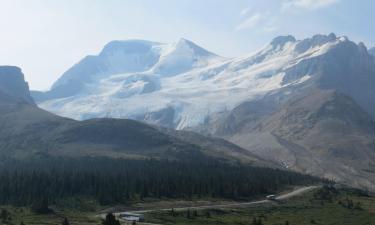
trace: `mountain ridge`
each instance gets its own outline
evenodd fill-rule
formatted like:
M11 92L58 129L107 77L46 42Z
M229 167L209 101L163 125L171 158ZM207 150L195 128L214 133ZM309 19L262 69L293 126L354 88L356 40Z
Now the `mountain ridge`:
M230 59L215 61L207 66L195 68L187 72L182 72L176 75L161 75L156 66L153 71L107 75L96 82L87 82L87 91L75 96L51 99L47 101L42 101L36 96L37 103L43 108L61 115L77 119L85 119L99 117L130 118L160 125L160 117L168 117L166 124L173 128L182 129L201 125L213 113L218 113L233 109L237 105L252 98L255 99L273 91L281 90L287 86L291 89L300 83L308 83L320 74L329 74L337 72L321 71L319 67L324 66L325 70L330 69L323 61L333 60L332 65L341 64L347 58L353 61L363 60L365 62L345 62L349 68L350 64L360 65L353 69L347 68L340 73L348 74L348 79L355 79L354 70L359 69L363 70L360 64L368 64L363 67L372 70L362 72L372 82L362 82L365 78L354 80L359 86L372 84L374 67L373 61L362 46L349 41L347 37L337 37L333 34L328 35L318 35L299 41L291 36L281 36L275 39L267 46L254 55ZM357 90L349 90L351 83L340 83L338 75L334 76L322 76L325 80L318 85L329 86L324 88L338 88L355 99L371 114L375 117L375 107L368 106L370 93L364 96ZM345 54L344 59L334 59L341 54ZM149 105L148 107L136 103L142 101ZM346 56L353 53L356 57ZM171 64L179 65L178 61ZM235 101L231 96L237 96ZM375 90L365 87L373 92ZM101 102L99 104L89 102ZM353 75L348 73L352 70ZM159 66L160 62L155 64Z
M78 94L86 88L86 84L107 76L111 74L138 73L146 73L149 69L154 74L158 74L161 76L172 76L177 73L180 73L198 67L204 66L211 60L221 60L221 57L202 48L191 41L181 38L178 42L169 44L140 40L112 41L105 45L98 55L91 55L87 56L64 73L52 86L50 90L44 93L39 91L32 92L33 97L38 101L45 100L52 98L63 98Z
M241 57L225 59L221 58L207 64L205 60L199 66L173 74L163 74L153 69L143 72L106 75L94 82L87 83L88 91L65 98L58 98L37 102L41 107L61 115L81 120L98 117L129 118L168 128L193 131L230 141L251 153L286 168L334 179L357 187L375 190L375 179L370 171L374 170L369 160L374 160L372 147L375 139L373 131L375 112L375 60L363 43L354 43L344 36L339 37L332 33L327 35L319 34L299 41L292 36L278 36L256 53ZM330 111L329 107L341 109L341 111ZM315 108L305 104L310 101Z
M3 93L0 88L0 123L1 127L0 134L0 155L5 158L26 159L40 155L71 157L82 157L86 156L116 158L155 158L177 160L193 159L195 157L211 157L219 160L242 161L260 166L275 166L224 140L206 138L198 134L189 134L189 140L184 140L183 136L175 134L173 130L164 130L132 120L122 119L112 119L108 118L79 121L58 116L37 107L34 103L26 101L22 95L11 99L3 97ZM20 84L24 84L21 92L28 92L28 87L23 79L23 75L20 69L14 66L9 74L9 67L0 67L0 80L7 78L9 84L8 88L15 90ZM221 148L217 148L220 142Z

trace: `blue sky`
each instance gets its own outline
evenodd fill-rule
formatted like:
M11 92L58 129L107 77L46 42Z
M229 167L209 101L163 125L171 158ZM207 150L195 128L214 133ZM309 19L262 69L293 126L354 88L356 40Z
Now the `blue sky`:
M280 35L291 34L300 39L319 33L328 33L333 32L339 35L345 35L356 42L363 41L368 47L375 46L375 31L373 23L375 19L375 1L370 0L186 0L31 0L0 0L0 65L16 65L22 68L32 89L45 90L67 69L87 54L97 54L104 45L111 40L134 39L143 39L164 42L173 42L182 37L189 39L206 48L220 55L231 57L243 55L254 51L266 44L276 36Z

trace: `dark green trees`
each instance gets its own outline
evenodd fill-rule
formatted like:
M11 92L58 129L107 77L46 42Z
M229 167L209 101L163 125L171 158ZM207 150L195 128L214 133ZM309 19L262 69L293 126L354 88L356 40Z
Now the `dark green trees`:
M48 204L53 204L58 199L69 197L82 196L94 198L103 204L125 203L130 200L142 198L159 198L163 197L170 198L215 197L235 199L240 198L248 198L275 192L289 185L301 185L316 181L316 179L306 175L274 169L254 167L243 165L234 165L207 159L199 159L191 161L126 160L101 158L66 159L62 158L17 163L13 162L0 169L0 204L32 205L34 211L40 213L49 213Z
M63 222L62 220L62 225L70 225L70 224L67 218L64 218Z
M112 213L108 213L106 216L105 220L102 221L102 225L120 225L120 223Z
M33 202L31 206L32 211L39 214L46 214L51 212L51 211L48 207L48 202L47 198L44 197L40 199L35 199Z

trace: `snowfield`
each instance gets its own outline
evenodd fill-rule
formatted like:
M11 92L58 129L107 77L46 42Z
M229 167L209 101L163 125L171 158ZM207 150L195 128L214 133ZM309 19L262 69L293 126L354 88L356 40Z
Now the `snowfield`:
M50 92L58 88L63 89L80 82L81 87L79 91L68 96L60 96L37 102L40 107L59 115L81 120L97 117L128 118L159 124L161 120L165 126L166 120L170 122L168 126L180 129L202 125L212 114L229 111L242 102L260 98L268 93L310 81L311 73L291 79L285 77L288 70L307 60L324 54L340 43L348 40L344 37L337 37L332 34L327 36L317 35L312 38L298 41L293 36L285 36L276 38L269 44L256 53L248 56L229 59L218 56L185 39L172 44L165 44L143 41L118 41L109 43L98 56L92 56L94 63L90 63L88 68L81 69L83 60L65 74L55 83ZM99 68L94 73L86 72L96 66Z

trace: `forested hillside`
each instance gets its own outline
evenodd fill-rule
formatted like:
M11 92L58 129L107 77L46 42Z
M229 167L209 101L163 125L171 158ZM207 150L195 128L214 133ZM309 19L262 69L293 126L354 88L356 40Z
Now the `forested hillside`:
M193 160L189 159L183 161L151 160L133 160L98 158L83 158L79 159L65 158L54 158L46 157L26 162L10 161L3 164L0 170L0 204L35 205L45 205L52 204L57 200L63 198L82 196L96 199L102 204L126 203L127 201L148 198L181 198L190 199L194 197L206 197L236 199L246 198L247 199L276 192L290 185L310 184L319 180L309 176L291 172L267 168L253 167L246 165L234 165L207 158Z

